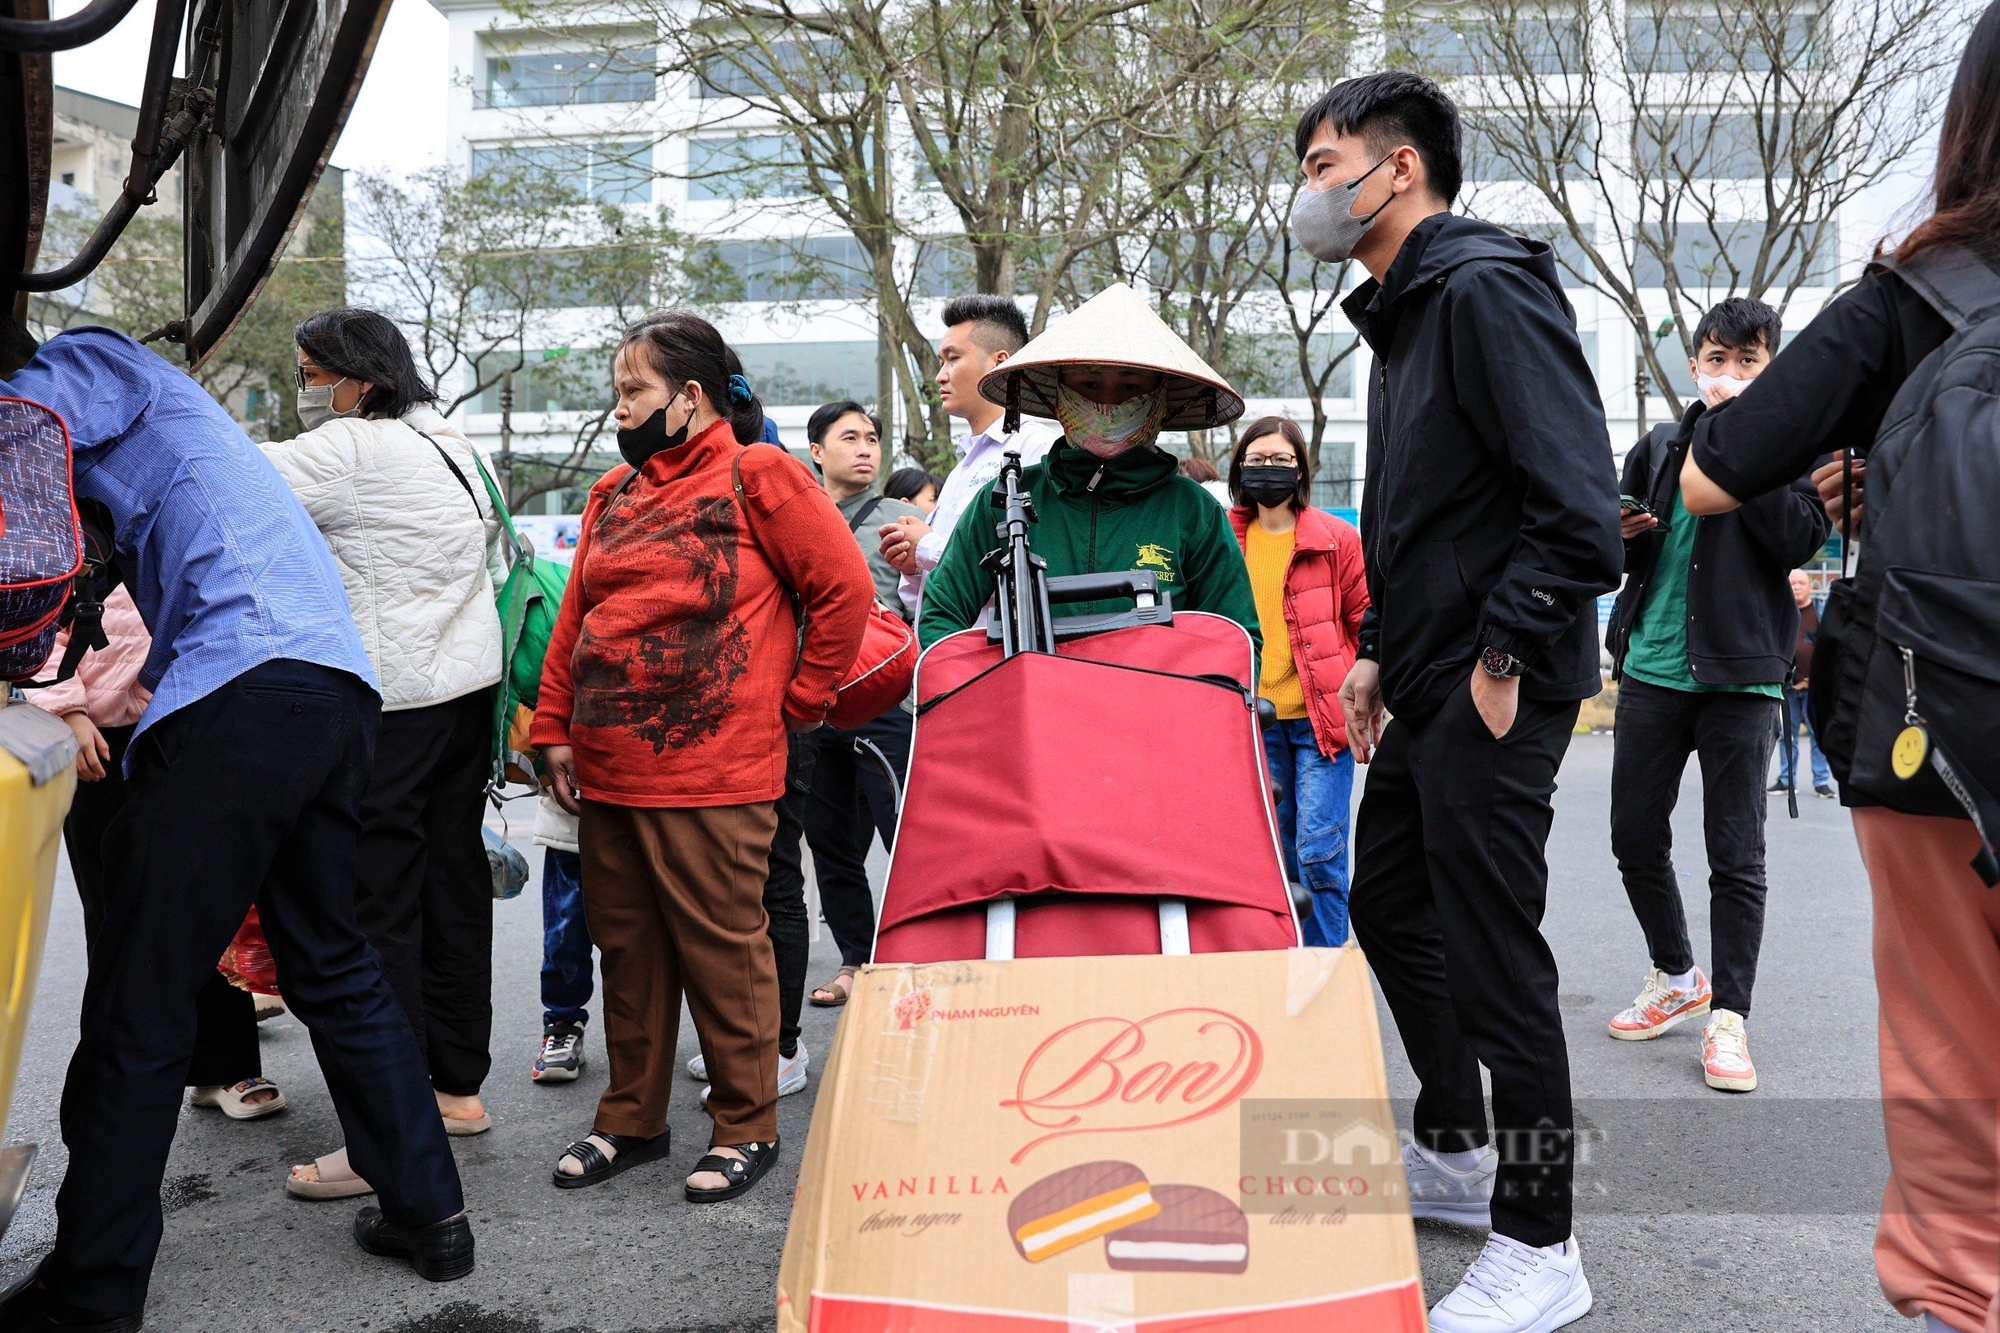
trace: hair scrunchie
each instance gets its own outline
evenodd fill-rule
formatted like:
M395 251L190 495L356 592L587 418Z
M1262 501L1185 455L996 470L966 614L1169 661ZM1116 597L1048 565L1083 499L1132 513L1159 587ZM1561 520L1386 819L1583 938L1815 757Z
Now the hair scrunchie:
M753 401L754 393L746 377L741 374L733 374L728 378L727 387L730 400L733 405L747 405Z

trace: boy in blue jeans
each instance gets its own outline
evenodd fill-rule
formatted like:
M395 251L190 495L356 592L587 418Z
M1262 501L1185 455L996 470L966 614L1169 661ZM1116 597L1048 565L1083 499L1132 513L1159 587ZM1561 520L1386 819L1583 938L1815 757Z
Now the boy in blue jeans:
M564 812L545 791L540 798L535 843L545 847L542 881L544 936L541 994L544 1008L544 1034L531 1077L540 1084L576 1080L584 1066L582 1039L588 1016L586 1006L593 993L592 943L584 916L576 817Z

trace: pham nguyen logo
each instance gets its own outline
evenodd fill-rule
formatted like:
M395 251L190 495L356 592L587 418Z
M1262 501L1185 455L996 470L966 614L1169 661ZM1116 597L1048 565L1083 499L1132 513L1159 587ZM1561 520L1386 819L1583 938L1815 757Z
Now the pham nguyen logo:
M1196 1121L1236 1103L1257 1081L1264 1059L1260 1037L1245 1020L1221 1010L1189 1007L1165 1011L1137 1020L1109 1016L1082 1020L1060 1029L1035 1048L1021 1067L1014 1096L1000 1102L1040 1131L1013 1154L1009 1162L1018 1165L1041 1144L1072 1135L1145 1131Z
M911 1030L932 1012L932 999L929 990L911 992L894 1002L892 1012L898 1030L905 1031Z
M1029 1017L1039 1016L1040 1006L1032 1004L955 1007L937 1006L928 990L911 993L896 1001L891 1010L898 1031L907 1031L926 1021L938 1022Z

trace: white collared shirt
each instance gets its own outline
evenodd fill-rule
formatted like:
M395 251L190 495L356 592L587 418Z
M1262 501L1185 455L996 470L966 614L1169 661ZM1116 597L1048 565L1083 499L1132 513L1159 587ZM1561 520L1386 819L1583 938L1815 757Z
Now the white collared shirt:
M1019 429L1010 435L1003 430L1004 414L986 430L958 444L960 459L941 487L929 523L932 530L917 542L915 554L920 573L901 577L900 592L906 603L915 604L922 586L923 575L937 566L956 526L976 497L999 476L1009 450L1019 450L1025 467L1039 463L1061 433L1055 423L1024 417Z

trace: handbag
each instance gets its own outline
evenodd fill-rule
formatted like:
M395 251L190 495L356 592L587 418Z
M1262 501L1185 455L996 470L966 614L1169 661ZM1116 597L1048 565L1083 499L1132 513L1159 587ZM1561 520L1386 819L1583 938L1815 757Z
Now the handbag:
M507 900L519 896L529 877L529 867L523 854L504 838L489 827L481 826L482 841L489 867L492 896L498 900Z
M861 726L899 704L908 693L914 678L917 654L915 636L910 626L899 616L885 609L871 594L867 620L858 657L837 688L836 699L827 716L827 724L842 731ZM759 541L741 480L741 451L731 459L732 487L747 530ZM805 620L803 607L796 590L790 592L802 633Z
M278 994L280 989L275 962L257 910L253 904L217 964L217 970L233 987L255 994Z

